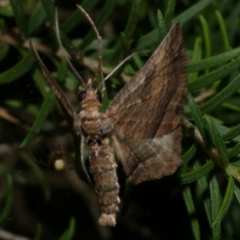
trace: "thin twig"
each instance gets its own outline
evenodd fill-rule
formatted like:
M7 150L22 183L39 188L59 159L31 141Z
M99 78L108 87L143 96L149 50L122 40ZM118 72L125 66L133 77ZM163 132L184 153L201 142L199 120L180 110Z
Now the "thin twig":
M55 21L56 35L58 43L60 47L60 48L64 50L64 53L67 53L67 52L63 45L61 41L59 27L58 18L57 7L55 10ZM77 71L72 64L68 58L65 54L63 54L64 59L66 60L69 66L76 76L81 82L83 85L85 89L86 87L86 85L81 76L79 75Z
M224 167L221 163L221 160L217 151L214 147L207 147L198 129L190 122L185 118L183 118L182 122L183 126L187 128L188 129L193 129L192 136L193 138L208 155L214 162L214 163L222 168L229 176L233 176L239 183L240 181L240 174L237 168L234 166L230 164L224 165Z
M5 240L30 240L30 239L25 237L19 236L14 234L1 229L0 230L0 239Z
M19 120L19 119L8 113L6 109L0 107L0 118L2 118L14 124L21 126L24 130L29 131L30 129L30 127Z
M30 49L29 41L27 40L22 43L21 43L17 37L16 38L11 35L7 34L3 34L5 35L2 35L0 40L3 42L7 43L7 44L15 47L19 47L21 46L26 49ZM81 62L79 63L82 65L87 67L87 68L95 70L98 69L98 61L95 60L95 59L87 57L83 57ZM53 53L53 50L46 45L44 44L39 42L35 42L35 47L38 52L46 54L50 54ZM130 81L131 77L123 73L121 73L120 76L123 82L128 83L126 82ZM112 68L107 67L103 66L102 69L103 73L105 74L109 74L113 71ZM61 58L64 58L64 54L60 53L56 55Z
M105 81L109 79L119 68L134 56L140 53L138 52L134 52L136 53L133 53L127 57L119 64L114 68L110 74L108 74L104 80Z

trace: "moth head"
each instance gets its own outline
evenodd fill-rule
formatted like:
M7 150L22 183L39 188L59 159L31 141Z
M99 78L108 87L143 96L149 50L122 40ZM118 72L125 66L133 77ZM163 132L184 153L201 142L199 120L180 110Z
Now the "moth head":
M102 100L102 96L101 93L93 89L89 89L87 90L81 90L78 95L78 98L79 102L83 103L88 100L93 99L97 99L100 104Z
M92 88L92 81L93 80L89 79L87 84L87 88L86 90L82 90L82 88L79 88L80 91L78 95L78 99L82 104L82 108L89 109L90 106L91 110L93 108L99 108L101 105L102 97L101 93L96 90Z

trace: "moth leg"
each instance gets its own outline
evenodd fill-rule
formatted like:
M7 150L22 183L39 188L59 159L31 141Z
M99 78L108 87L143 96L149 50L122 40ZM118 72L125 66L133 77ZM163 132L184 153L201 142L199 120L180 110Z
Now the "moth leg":
M73 132L75 148L75 152L76 156L75 161L76 170L80 178L85 181L89 183L91 183L91 181L87 171L85 163L86 155L84 146L85 138L82 132L82 130L81 126L82 126L81 122L81 118L79 114L75 114L74 116L73 127Z
M91 181L88 173L86 168L84 156L84 138L83 134L81 134L80 149L80 158L82 170L85 175L87 178L88 182L92 183L91 182Z

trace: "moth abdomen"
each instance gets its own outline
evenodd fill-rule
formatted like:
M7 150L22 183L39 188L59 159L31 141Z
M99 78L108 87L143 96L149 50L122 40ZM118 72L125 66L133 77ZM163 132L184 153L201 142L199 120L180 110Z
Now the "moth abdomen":
M113 168L112 166L108 167L106 166L105 168L105 166L101 168L91 168L90 171L93 175L103 175L109 172L114 171L116 167L114 166Z
M103 192L103 191L98 192L99 202L100 202L102 206L106 206L110 205L114 203L118 205L120 203L120 199L118 196L116 199L116 195L118 190L114 190L114 191Z
M100 205L101 211L103 212L103 216L105 214L109 215L114 213L112 212L116 212L115 213L119 211L119 209L117 205L118 204L112 203L114 204L110 204L106 205L102 204Z
M114 186L107 185L103 185L96 187L98 186L95 186L95 190L97 193L102 192L112 192L118 190L120 188L119 185L115 184Z
M102 144L100 145L96 143L95 145L89 147L89 151L90 159L89 157L90 168L90 172L92 173L94 181L94 188L98 196L98 200L101 212L101 216L99 220L100 224L106 226L115 226L116 222L116 214L118 211L118 205L120 201L118 196L120 187L118 181L116 167L117 169L117 164L116 164L113 152L111 148L107 143L110 141L106 139L102 139Z

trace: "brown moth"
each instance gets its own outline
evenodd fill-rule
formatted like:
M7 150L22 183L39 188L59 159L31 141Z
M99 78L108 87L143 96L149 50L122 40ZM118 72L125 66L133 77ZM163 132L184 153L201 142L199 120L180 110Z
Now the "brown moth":
M101 112L101 104L99 95L92 85L93 80L89 79L85 87L85 91L80 93L80 100L82 109L79 113L75 113L60 87L57 84L40 58L32 43L30 45L44 76L51 87L68 118L68 121L72 127L74 137L80 151L76 152L77 168L81 164L85 172L84 158L87 153L91 173L94 180L94 187L97 195L101 213L99 223L104 226L115 226L119 202L119 184L116 170L117 166L117 161L121 163L126 174L134 185L146 181L158 179L174 173L181 163L181 141L182 137L181 122L184 100L187 91L186 82L187 77L185 51L181 28L181 24L175 24L145 65L121 90L113 100L105 113Z

